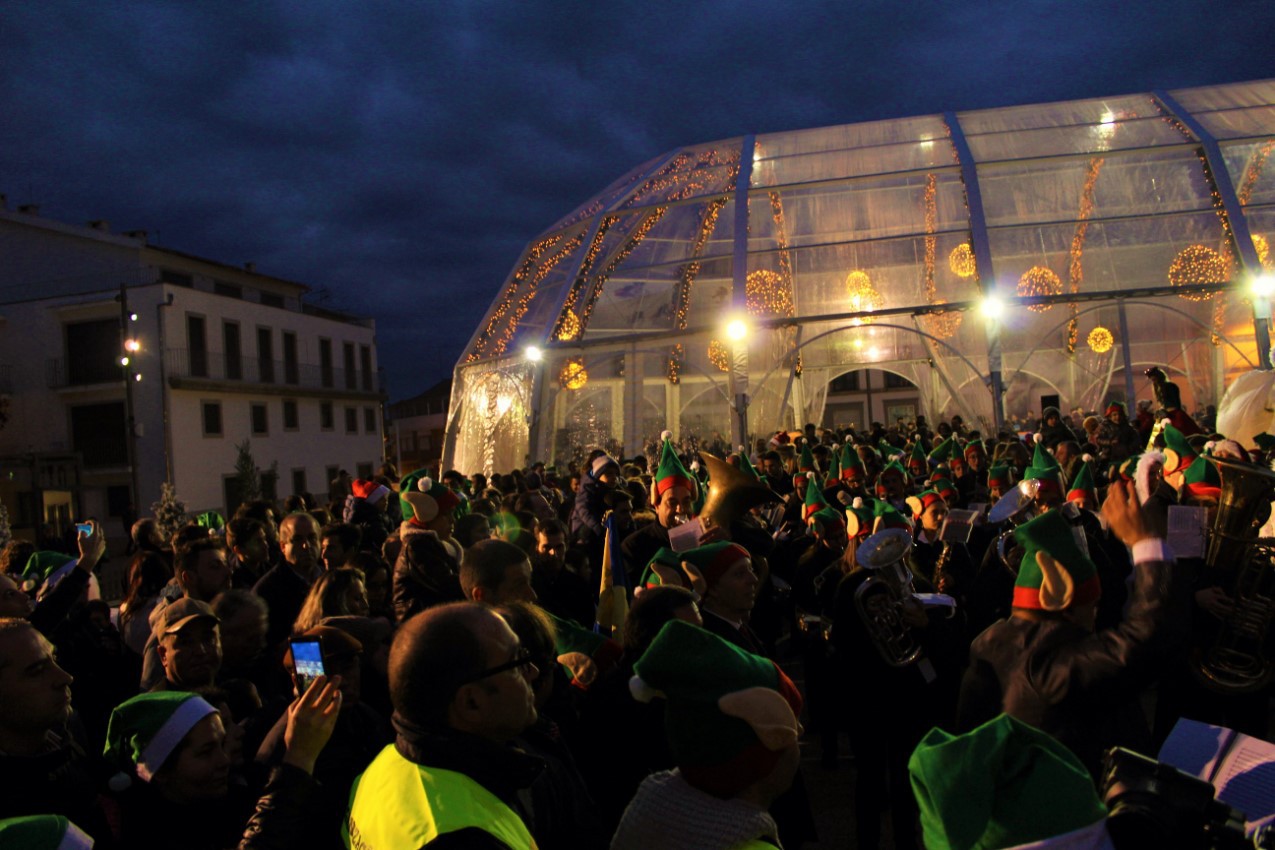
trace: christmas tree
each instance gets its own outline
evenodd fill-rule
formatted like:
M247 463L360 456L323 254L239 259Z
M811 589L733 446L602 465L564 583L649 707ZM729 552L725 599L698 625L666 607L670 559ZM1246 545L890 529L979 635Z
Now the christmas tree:
M164 481L161 488L161 496L159 501L153 503L151 508L161 539L166 542L171 541L176 532L191 521L186 509L185 503L179 499L172 484Z

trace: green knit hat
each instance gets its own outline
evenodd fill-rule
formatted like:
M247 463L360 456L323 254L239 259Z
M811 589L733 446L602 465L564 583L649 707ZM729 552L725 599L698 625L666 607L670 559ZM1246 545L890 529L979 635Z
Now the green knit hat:
M855 446L847 442L841 449L840 464L840 479L851 480L855 478L862 478L865 472L864 466Z
M43 583L49 576L68 563L75 559L71 556L60 552L45 550L40 550L32 553L28 559L22 574L24 582L34 582L36 586Z
M642 703L661 696L667 700L664 722L672 756L688 784L726 800L772 772L782 752L797 745L802 698L794 685L773 662L747 652L701 628L677 619L666 623L648 649L636 663L630 689Z
M1165 457L1164 472L1166 476L1182 470L1189 466L1199 454L1188 442L1184 434L1164 419L1162 434L1165 446L1164 451Z
M904 457L907 453L905 449L894 446L890 444L883 438L878 442L878 448L882 456L891 460L896 460Z
M652 486L652 504L656 504L664 492L676 486L683 486L688 488L694 496L698 491L696 480L683 464L673 446L671 439L666 437L663 442L660 458Z
M808 480L805 496L803 514L803 518L808 524L815 513L829 507L823 495L817 477L812 475Z
M907 765L920 813L924 845L931 850L992 850L1020 845L1073 832L1103 820L1107 814L1087 770L1076 756L1053 737L1004 713L969 732L955 736L935 727L917 745Z
M818 467L808 442L803 442L796 467L798 472L818 472Z
M841 513L829 506L825 506L807 518L808 525L815 528L824 533L845 528L846 522Z
M1050 510L1015 529L1014 538L1024 549L1011 604L1017 608L1058 611L1098 600L1101 595L1101 586L1095 565L1077 543L1072 527L1060 510Z
M896 509L887 501L879 499L874 501L873 508L873 533L886 529L894 528L912 530L913 524L910 519Z
M946 462L955 455L955 436L949 436L933 448L929 455L929 461L934 464L938 464Z
M896 460L892 460L890 463L886 464L878 476L878 481L888 473L897 473L906 483L909 477L907 470Z
M1004 463L1000 463L991 467L988 471L988 484L989 488L998 488L1006 490L1014 485L1012 478L1010 465Z
M660 547L650 560L644 569L639 584L640 588L652 588L670 584L691 589L691 582L689 577L684 574L681 565L682 559L680 555L668 547Z
M1204 497L1219 498L1221 491L1221 480L1216 464L1211 458L1204 456L1198 456L1185 471L1183 480L1185 489L1191 496L1199 498Z
M1099 501L1090 463L1087 459L1081 465L1071 485L1066 497L1068 501L1081 498L1088 494L1095 504Z
M134 768L139 779L149 782L196 724L217 710L196 694L178 691L163 691L138 695L117 706L110 716L104 753L107 759L121 768Z
M1042 443L1037 442L1032 462L1024 471L1024 479L1032 479L1040 481L1042 489L1049 488L1055 489L1061 496L1062 490L1061 471L1054 457L1045 450Z
M445 512L454 511L460 503L459 497L447 486L430 478L427 469L419 469L407 475L401 480L399 489L401 513L404 520L415 520L421 524L429 522Z
M829 451L828 471L826 477L829 483L840 479L840 452L834 448Z
M950 507L959 499L959 492L953 483L947 479L939 479L932 481L930 489L938 493Z
M919 438L913 443L912 448L908 461L908 469L910 474L915 476L924 475L928 468L926 458L926 454Z
M751 556L745 548L729 541L720 541L686 550L680 554L680 561L688 565L693 581L697 578L696 573L703 579L705 593L735 565L741 561L751 561Z
M0 820L0 847L27 850L91 850L94 840L64 816L45 814L11 818Z

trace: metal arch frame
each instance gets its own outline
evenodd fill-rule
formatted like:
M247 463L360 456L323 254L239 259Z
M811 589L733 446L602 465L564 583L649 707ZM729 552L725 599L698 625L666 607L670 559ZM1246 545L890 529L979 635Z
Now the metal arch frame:
M971 244L975 257L980 292L985 297L995 290L995 272L975 160L956 113L950 111L943 113L943 119L949 131L952 144L955 148L965 190L970 227ZM1004 393L1000 331L1000 321L992 319L984 322L987 341L987 351L990 388L993 398L993 424L999 431L1004 421Z
M1256 251L1246 217L1237 195L1216 137L1166 91L1153 89L1152 95L1164 111L1185 125L1200 143L1213 183L1229 222L1232 238L1245 270L1250 274L1261 274L1262 265ZM1270 303L1267 298L1253 296L1253 320L1259 360L1259 370L1271 371Z
M732 257L732 284L731 303L733 314L742 315L746 312L746 278L747 280L750 188L757 134L749 133L742 138L740 148L740 161L734 195L735 212ZM748 435L747 407L748 403L747 345L735 345L727 382L731 415L730 428L732 445L741 445Z

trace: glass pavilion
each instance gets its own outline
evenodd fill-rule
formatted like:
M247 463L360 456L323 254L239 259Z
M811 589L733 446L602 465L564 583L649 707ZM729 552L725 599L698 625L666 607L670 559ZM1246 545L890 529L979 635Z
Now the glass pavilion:
M986 428L1038 408L1042 394L1057 394L1067 408L1150 396L1142 371L1152 364L1166 367L1190 408L1216 402L1234 375L1269 366L1268 238L1275 234L1275 94L1275 79L1195 89L927 116L739 138L674 150L636 167L527 245L456 367L443 463L465 470L506 470L534 459L563 460L596 445L631 455L667 427L678 438L719 433L733 443L821 419L830 380L869 367L898 373L919 387L922 411L932 418L957 414Z

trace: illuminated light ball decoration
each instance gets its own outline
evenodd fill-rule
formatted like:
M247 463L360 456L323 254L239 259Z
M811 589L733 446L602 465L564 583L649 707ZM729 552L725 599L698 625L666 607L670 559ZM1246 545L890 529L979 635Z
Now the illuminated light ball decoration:
M1179 252L1168 269L1168 279L1171 286L1178 287L1202 284L1218 284L1227 282L1230 278L1230 270L1227 258L1216 251L1204 245L1191 245ZM1216 293L1210 292L1180 293L1180 297L1186 300L1198 302L1212 299Z
M940 339L949 339L957 333L964 315L958 311L929 313L920 318L924 329L933 336ZM937 298L933 303L937 305L945 304L946 300Z
M582 360L578 358L574 358L567 361L560 371L559 378L560 385L566 390L577 390L582 388L587 384L589 376Z
M730 367L729 358L729 350L725 344L718 340L714 339L709 342L707 353L709 361L715 368L722 372L728 372Z
M1087 335L1087 343L1092 352L1099 354L1103 354L1111 350L1114 344L1114 335L1110 330L1102 326L1097 326Z
M1062 293L1063 286L1060 277L1047 267L1039 266L1033 266L1023 273L1017 285L1017 295L1026 298L1057 295ZM1052 308L1052 304L1029 305L1028 309L1037 312L1044 312Z
M874 287L868 274L860 270L854 270L848 274L845 281L851 312L870 312L880 309L884 306L884 297ZM858 324L870 324L873 320L868 317L860 317L854 321Z
M754 315L788 315L793 307L790 293L781 274L770 270L759 269L749 273L745 280L746 304L748 311Z
M949 253L949 267L954 274L961 278L971 278L977 274L975 256L969 243L960 243Z
M1269 243L1266 237L1260 234L1252 234L1252 239L1261 267L1266 271L1272 271L1273 264L1270 260L1270 254Z
M574 340L580 331L580 321L574 312L567 312L563 316L557 337L561 341L567 341Z

